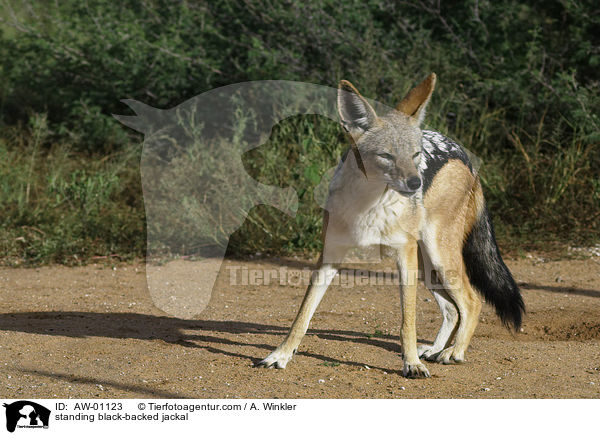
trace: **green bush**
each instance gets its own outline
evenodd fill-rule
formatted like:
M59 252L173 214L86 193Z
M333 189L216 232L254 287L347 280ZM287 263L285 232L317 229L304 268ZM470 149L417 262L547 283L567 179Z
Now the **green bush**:
M108 155L110 163L132 154L130 144L141 142L110 116L127 110L118 100L131 97L156 107L169 108L212 88L248 80L279 79L299 80L333 86L342 78L350 80L368 97L393 105L411 86L433 70L440 80L427 117L428 125L455 138L483 159L482 179L501 240L530 240L539 243L556 238L594 244L598 239L599 170L600 56L600 10L596 2L567 0L534 1L411 1L371 0L286 2L217 0L210 2L182 2L173 0L60 2L4 1L0 7L0 126L3 130L3 156L22 170L2 181L3 189L11 191L5 231L42 224L60 216L53 209L31 208L32 195L67 198L56 209L78 206L70 219L80 236L107 240L122 251L136 245L136 255L143 251L132 232L124 245L115 228L124 198L143 228L142 202L130 198L140 194L138 179L128 172L106 178L93 163ZM311 251L319 247L320 210L302 199L342 150L340 130L314 117L283 122L268 144L246 155L245 164L251 174L266 183L295 187L301 195L301 216L293 220L262 206L255 210L231 242L235 250ZM30 162L63 157L64 166L80 170L49 189L34 188L42 170ZM26 132L34 113L47 113L45 138L35 138L36 129ZM59 261L68 253L86 251L80 247L57 247ZM92 196L93 189L115 185L105 199ZM47 255L37 253L24 255L38 260ZM296 168L281 163L295 158Z
M143 256L145 251L145 234L143 206L140 193L139 166L139 147L130 147L98 160L73 152L66 143L54 144L45 142L51 135L42 116L33 116L34 121L28 129L5 128L0 138L0 203L2 207L2 221L0 225L0 241L1 263L10 265L43 263L51 261L76 265L95 256L103 257L117 254L122 259Z

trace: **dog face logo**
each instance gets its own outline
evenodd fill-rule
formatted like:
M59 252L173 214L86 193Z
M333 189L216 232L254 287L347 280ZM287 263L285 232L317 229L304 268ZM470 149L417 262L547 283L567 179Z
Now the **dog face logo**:
M6 425L8 432L14 432L17 427L22 428L48 428L50 415L50 410L34 402L28 401L18 401L11 404L6 404L2 405L6 408Z

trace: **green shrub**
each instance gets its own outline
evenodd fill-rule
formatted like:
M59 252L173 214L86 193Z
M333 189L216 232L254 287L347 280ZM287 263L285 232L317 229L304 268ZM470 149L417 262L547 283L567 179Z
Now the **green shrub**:
M44 117L34 116L37 121L28 129L4 129L4 135L0 136L0 203L2 207L2 221L0 225L0 248L2 264L34 264L52 261L70 264L76 264L95 256L117 255L124 259L143 256L145 251L145 239L144 216L139 177L139 147L133 147L97 160L71 151L68 143L43 143L49 134L44 128Z
M0 125L2 129L3 190L8 216L1 228L19 238L24 225L42 229L57 245L31 252L5 244L5 249L31 259L51 258L62 261L72 253L109 252L111 247L142 253L143 211L135 166L114 172L119 159L135 160L131 144L141 141L110 116L127 110L118 100L131 97L156 107L169 108L212 88L247 80L288 79L334 86L342 78L352 81L366 96L393 105L415 82L434 70L440 79L427 119L428 126L448 134L482 158L481 179L502 240L531 240L539 243L556 238L594 244L598 239L599 170L600 56L600 11L596 2L567 0L497 2L473 0L440 2L433 0L395 2L390 0L281 2L218 0L211 2L182 2L173 0L60 2L4 1L0 7ZM231 240L232 250L311 251L319 247L320 209L309 200L315 182L343 150L339 129L312 116L283 122L268 144L247 154L244 161L249 173L266 183L295 187L301 196L301 217L292 220L270 208L258 207ZM95 249L69 238L68 233L94 242ZM93 196L101 185L108 197ZM53 184L44 179L61 172ZM50 206L58 196L64 199L60 205ZM34 126L44 118L45 127ZM48 165L62 158L54 169Z

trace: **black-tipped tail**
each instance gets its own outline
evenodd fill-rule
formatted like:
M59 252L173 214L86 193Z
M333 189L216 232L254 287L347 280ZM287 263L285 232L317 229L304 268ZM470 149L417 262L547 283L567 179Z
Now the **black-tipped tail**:
M507 327L512 327L518 331L521 325L523 315L525 311L525 306L518 287L506 265L503 261L496 242L493 226L486 206L482 211L467 238L463 247L463 256L468 277L472 285L483 295L484 299L494 307L498 316Z

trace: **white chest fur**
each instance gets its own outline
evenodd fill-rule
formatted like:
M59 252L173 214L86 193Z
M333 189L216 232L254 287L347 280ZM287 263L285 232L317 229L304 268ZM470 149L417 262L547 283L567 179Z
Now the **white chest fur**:
M329 213L329 221L327 231L328 242L333 242L340 245L362 247L377 245L384 245L393 246L405 243L408 238L418 238L420 228L422 199L420 191L409 197L400 194L388 188L383 183L375 181L367 181L364 176L346 168L339 168L332 181L326 207Z

